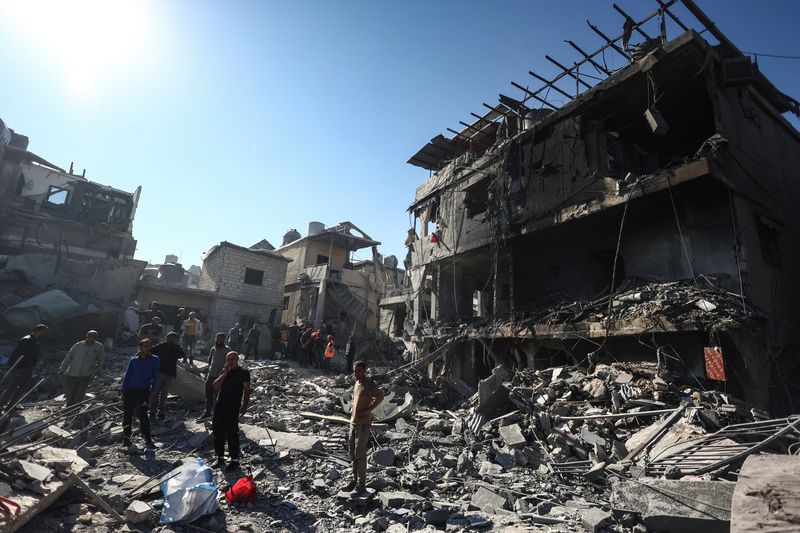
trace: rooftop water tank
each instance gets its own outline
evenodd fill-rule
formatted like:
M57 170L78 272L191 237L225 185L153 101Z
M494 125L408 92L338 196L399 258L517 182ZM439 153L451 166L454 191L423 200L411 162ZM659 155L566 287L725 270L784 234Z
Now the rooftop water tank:
M523 129L526 130L531 129L535 124L543 119L552 112L552 110L543 108L541 109L533 109L526 113L523 119Z
M286 245L290 243L300 239L301 237L300 233L295 229L290 229L284 234L283 238L282 245Z
M178 263L178 256L177 256L173 254L167 254L165 258L164 263Z
M182 282L185 274L184 268L180 264L172 263L167 263L159 266L159 274L158 279L169 282Z
M383 263L387 268L396 269L398 266L398 259L397 257L393 255L389 255L384 258Z
M320 234L325 228L325 224L317 221L313 221L308 223L308 236L312 236Z

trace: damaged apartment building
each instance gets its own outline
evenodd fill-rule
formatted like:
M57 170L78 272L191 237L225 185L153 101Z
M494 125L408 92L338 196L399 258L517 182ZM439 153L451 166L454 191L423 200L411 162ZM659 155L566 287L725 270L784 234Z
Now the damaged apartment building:
M85 171L76 174L71 166L68 172L28 150L29 138L11 130L0 120L0 269L4 274L2 281L10 283L16 280L42 288L55 287L70 292L73 297L93 298L118 305L127 305L134 293L136 283L147 262L133 260L136 244L132 234L132 226L141 188L131 193L90 181L85 176ZM14 284L4 287L2 309L17 303L9 288Z
M567 64L545 56L561 70L552 80L530 71L536 86L511 82L522 94L516 98L504 96L451 137L435 137L408 161L432 174L417 190L409 238L406 338L419 358L442 359L443 370L473 385L500 364L522 368L585 364L600 361L650 360L709 388L723 388L758 406L784 412L796 409L800 371L800 247L800 134L782 114L798 112L798 102L776 88L691 0L658 2L652 15L636 22L620 8L622 35L611 39L590 23L602 44L591 53L572 41L566 41L578 55ZM626 64L612 70L604 60L612 53ZM696 20L700 33L682 20Z
M378 301L383 289L383 276L377 274L384 269L376 248L380 244L349 221L327 228L321 222L309 222L307 236L302 236L295 230L288 231L284 236L282 245L275 251L292 260L287 269L282 322L287 324L300 322L311 323L317 328L324 322L334 326L337 339L345 340L351 334L362 336L377 329L379 316ZM372 260L356 260L354 253L368 248Z

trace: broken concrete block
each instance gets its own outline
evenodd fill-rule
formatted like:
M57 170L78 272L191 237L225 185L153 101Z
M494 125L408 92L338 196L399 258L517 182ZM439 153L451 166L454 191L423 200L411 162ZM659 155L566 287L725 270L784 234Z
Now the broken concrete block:
M604 381L598 378L593 378L585 384L582 390L588 394L595 399L600 399L607 395L607 390Z
M598 508L588 508L580 511L581 519L581 523L586 530L592 533L596 533L611 523L613 519L611 513Z
M524 437L518 424L512 424L507 426L501 426L499 429L500 436L508 447L513 448L522 448L528 443Z
M439 509L434 509L426 512L424 516L426 522L431 525L440 526L446 524L447 521L451 514L451 511L448 509L443 508Z
M126 521L132 524L138 524L146 521L150 519L152 511L151 507L148 503L138 500L134 500L125 511L124 515Z
M597 445L600 446L606 446L606 440L594 432L589 429L588 426L583 426L580 433L581 439L587 444L591 446Z
M671 533L698 531L727 531L729 527L731 501L735 484L730 482L680 479L682 480L651 480L637 483L621 481L615 481L612 486L612 505L614 509L638 513L642 516L642 521L649 529Z
M395 457L394 451L390 448L383 448L373 452L371 458L373 462L379 465L387 467L394 465Z
M487 461L483 461L480 466L479 473L481 476L490 475L496 475L502 473L502 466Z
M63 429L58 426L54 425L50 425L42 431L42 438L69 438L72 436L70 432Z
M379 516L373 520L370 524L373 530L381 532L386 530L389 526L389 521L388 517L383 516Z
M22 472L26 477L35 481L44 482L52 475L52 471L48 468L41 465L23 460L18 460L17 463Z
M473 507L488 513L495 513L506 506L506 498L495 493L483 487L479 487L477 491L473 495L470 501L470 505Z
M378 496L385 508L396 508L423 501L425 498L406 492L394 491L392 492L381 492Z

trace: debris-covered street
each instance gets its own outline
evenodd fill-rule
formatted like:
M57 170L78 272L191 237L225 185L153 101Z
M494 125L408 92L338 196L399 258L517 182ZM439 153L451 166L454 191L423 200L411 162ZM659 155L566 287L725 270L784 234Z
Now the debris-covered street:
M800 4L782 0L762 4L684 0L523 2L272 2L196 3L33 0L0 4L0 114L0 533L111 533L410 532L769 533L800 531L800 102L789 93L799 91L795 36ZM463 112L461 95L477 98L512 71L521 76L457 126L431 137L430 128ZM72 157L91 160L88 173Z

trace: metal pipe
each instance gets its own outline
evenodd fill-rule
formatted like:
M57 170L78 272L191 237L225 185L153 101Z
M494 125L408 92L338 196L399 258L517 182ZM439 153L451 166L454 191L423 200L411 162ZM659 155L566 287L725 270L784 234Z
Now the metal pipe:
M38 386L45 381L43 377L29 390L12 405L8 408L6 412L0 415L0 423L4 420L11 414L18 404L19 404L38 388Z
M607 75L610 75L610 71L609 71L603 66L599 64L595 61L584 51L580 48L577 44L570 40L564 40L571 46L576 50L597 69L601 71Z
M22 357L19 357L14 363L7 371L4 375L0 380L0 386L2 386L12 373L18 364L22 361Z

